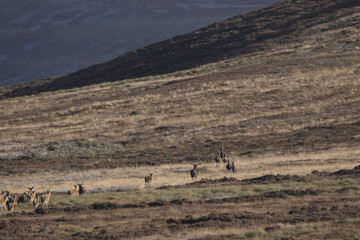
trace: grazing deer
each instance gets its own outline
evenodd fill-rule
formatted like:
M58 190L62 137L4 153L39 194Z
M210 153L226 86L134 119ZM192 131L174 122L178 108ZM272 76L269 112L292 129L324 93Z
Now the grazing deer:
M42 195L41 197L41 201L42 205L48 207L48 205L50 198L51 192L50 194L50 189L48 190L46 190L46 194Z
M86 192L86 189L83 185L85 184L77 184L79 187L79 191L78 189L79 195L83 195L84 194L85 196Z
M28 187L29 190L24 193L26 193L30 195L31 193L35 191L36 190L32 190L34 189L34 185L33 187Z
M195 164L193 164L194 167L195 168L191 169L190 173L192 180L195 178L197 179L198 172L197 165Z
M217 154L219 155L215 157L216 166L217 168L220 164L221 159L220 154L220 153Z
M13 197L15 198L8 198L8 199L6 203L8 211L14 211L15 207L17 204L17 196Z
M232 164L231 169L234 174L237 170L237 169L234 164L234 161L232 161Z
M145 178L145 185L150 184L151 184L152 180L153 173L151 173L147 176L145 176L144 180Z
M229 163L226 165L226 169L229 171L231 171L232 167L230 164L230 161L226 161Z
M32 201L36 198L36 194L35 190L31 192L30 195L30 201Z
M79 192L77 188L77 185L74 185L75 189L72 189L67 192L68 195L74 195L72 196L79 195Z
M0 198L0 207L2 210L6 208L7 208L8 196L5 196L5 198L3 197Z
M28 200L33 201L35 198L35 190L33 190L34 186L32 187L28 187L29 190L24 192L24 193L22 194L26 196Z
M222 156L223 155L221 159L222 159L223 163L225 164L228 160L227 154L224 152L223 152Z
M5 191L1 190L2 197L5 198L3 197L8 196L9 198L10 192L6 190Z
M24 203L28 200L30 200L30 198L25 192L17 198L17 203Z
M40 201L39 197L36 197L33 199L32 200L33 207L37 208L39 205Z

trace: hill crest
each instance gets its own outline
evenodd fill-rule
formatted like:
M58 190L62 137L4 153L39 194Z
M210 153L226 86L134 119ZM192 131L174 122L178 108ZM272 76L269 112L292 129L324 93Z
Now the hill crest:
M188 34L175 37L125 54L108 62L102 63L85 68L63 77L52 78L3 88L2 97L9 97L26 95L48 91L53 91L85 86L93 84L164 74L193 68L227 59L278 47L287 44L294 44L314 38L322 30L317 27L323 24L330 26L334 22L332 28L344 28L351 23L345 23L341 26L335 21L339 16L353 13L355 7L360 6L357 0L338 0L302 1L288 0L272 6L234 17L198 30Z

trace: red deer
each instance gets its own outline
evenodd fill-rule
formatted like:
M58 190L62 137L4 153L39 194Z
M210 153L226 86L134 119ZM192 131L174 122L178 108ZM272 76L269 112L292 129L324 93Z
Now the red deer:
M13 197L15 198L8 198L8 199L6 203L8 211L14 211L15 207L17 204L17 196Z
M217 168L220 164L221 159L220 154L220 153L217 154L219 155L215 157L216 166Z
M79 187L79 191L78 189L79 195L83 195L84 194L85 196L86 192L86 189L83 185L85 184L77 184Z
M26 196L27 199L31 201L33 201L35 198L35 190L33 190L34 186L32 187L28 187L29 190L24 192L23 195Z
M232 164L231 169L233 173L237 171L237 170L234 164L234 161L232 161Z
M3 209L7 208L8 196L5 195L5 197L1 197L0 200L0 208Z
M50 198L51 194L49 189L48 191L47 189L46 194L42 195L41 198L42 205L48 207L48 205Z
M229 171L231 171L232 168L230 164L230 161L226 161L229 163L226 165L226 169Z
M4 190L6 191L1 190L2 197L8 196L8 198L10 194L9 191Z
M145 176L144 180L145 178L145 185L150 184L151 184L152 180L153 173L151 173L147 176Z
M39 205L40 201L39 197L35 197L32 201L33 207L37 208Z
M74 195L72 196L79 195L79 192L77 188L77 185L74 185L75 189L72 189L67 192L68 195Z
M191 169L190 173L192 180L195 178L197 179L198 172L197 165L193 164L194 168L192 169Z
M223 155L221 159L222 159L223 163L226 163L228 160L227 154L224 152L223 152L222 156Z

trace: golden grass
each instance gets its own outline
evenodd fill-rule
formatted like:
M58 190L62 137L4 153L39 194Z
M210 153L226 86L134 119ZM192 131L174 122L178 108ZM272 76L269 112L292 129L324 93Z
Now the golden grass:
M79 171L47 172L31 174L24 174L20 176L3 176L1 180L2 185L8 190L12 192L21 193L28 189L26 187L35 186L36 191L44 191L49 188L53 191L64 192L73 188L73 184L84 183L89 191L108 190L121 190L142 189L146 191L150 188L145 186L144 178L148 173L153 173L154 177L150 189L163 186L181 185L192 182L189 172L192 168L192 164L164 164L159 166L149 166L127 167L108 169L99 169ZM229 155L230 160L235 161L238 171L235 173L229 173L225 168L224 163L219 167L215 167L215 162L211 163L201 163L199 166L199 175L197 181L203 178L214 179L218 179L224 177L234 177L238 179L244 179L262 176L267 174L298 175L305 175L310 173L314 170L323 171L336 171L340 169L350 169L359 164L360 150L356 148L352 149L335 149L327 151L309 154L299 154L279 156L245 157L246 158Z

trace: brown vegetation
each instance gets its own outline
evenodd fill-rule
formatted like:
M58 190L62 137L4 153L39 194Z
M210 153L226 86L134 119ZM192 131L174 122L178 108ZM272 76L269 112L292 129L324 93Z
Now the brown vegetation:
M0 104L0 171L4 188L14 190L13 181L23 185L18 190L31 183L41 190L60 186L67 186L53 196L48 208L37 207L35 211L27 203L4 215L0 222L0 232L8 238L54 238L58 239L81 238L93 239L126 238L152 239L157 238L227 239L238 238L301 238L306 239L323 238L344 239L359 238L359 167L360 151L360 83L359 79L360 7L357 1L286 1L264 9L209 26L194 33L162 42L123 56L111 62L89 68L60 79L3 89ZM220 146L225 146L229 164L236 161L237 171L229 174L225 168L216 168L212 161ZM70 182L85 181L91 193L75 199L65 194ZM144 176L150 172L149 167L154 165L155 187L143 189ZM193 163L201 163L199 180L193 182L189 177L189 165ZM129 183L131 189L124 193L117 188L111 192L104 192L105 187L112 188L114 179L120 184ZM34 190L30 189L34 205L39 203ZM96 85L84 86L103 81L113 81ZM66 89L48 93L49 89ZM139 58L144 65L134 64ZM14 231L13 226L23 226ZM139 180L140 189L134 181ZM198 175L195 170L191 177Z

